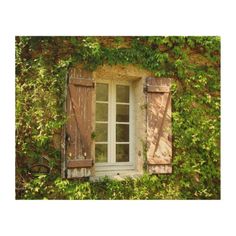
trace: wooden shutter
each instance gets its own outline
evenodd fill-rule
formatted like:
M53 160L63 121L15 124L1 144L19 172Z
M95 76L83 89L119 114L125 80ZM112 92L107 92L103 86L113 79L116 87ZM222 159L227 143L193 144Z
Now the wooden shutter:
M80 69L74 69L70 71L69 78L67 93L67 119L65 138L65 169L67 178L72 178L89 177L91 174L91 168L93 164L93 159L91 155L91 149L92 141L91 137L92 129L92 96L94 88L94 83L92 79L90 74Z
M170 90L171 84L171 79L167 78L147 78L146 82L147 102L147 167L149 173L172 173L172 167L171 163L172 159L172 145L171 122L171 94Z

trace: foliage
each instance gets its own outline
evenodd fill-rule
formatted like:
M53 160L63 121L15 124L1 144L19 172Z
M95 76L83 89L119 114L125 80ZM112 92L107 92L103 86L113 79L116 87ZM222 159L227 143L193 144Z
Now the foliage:
M19 196L24 198L81 199L208 199L220 199L220 37L174 37L16 37L16 145L17 177L16 184L24 188L24 194ZM66 119L63 111L64 93L68 68L78 63L83 64L86 69L94 70L101 64L134 64L151 71L158 77L171 77L175 79L172 90L173 98L173 138L174 156L173 165L174 171L172 175L152 176L144 176L139 179L127 179L121 182L105 179L100 182L80 182L57 179L53 181L52 176L41 176L37 178L28 175L27 164L37 160L43 155L48 154L54 168L54 175L59 172L59 155L53 144L53 136L61 130Z
M29 182L25 184L25 189L24 193L22 197L25 199L68 199L73 200L94 199L98 200L107 199L111 200L124 199L130 199L134 200L141 199L170 199L185 198L181 194L178 187L173 183L167 183L164 181L160 181L157 176L153 176L145 175L139 178L132 178L128 177L121 181L117 180L113 180L107 177L105 177L97 181L92 182L80 180L63 180L59 177L57 178L51 179L45 175L37 176Z

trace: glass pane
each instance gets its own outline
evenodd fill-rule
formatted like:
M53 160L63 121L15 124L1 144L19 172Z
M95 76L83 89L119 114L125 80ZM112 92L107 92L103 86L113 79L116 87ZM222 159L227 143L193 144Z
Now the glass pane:
M121 122L129 122L129 105L121 105L117 104L116 107L116 121Z
M129 103L129 86L121 85L117 85L116 88L116 102L120 102Z
M95 133L96 135L95 140L98 142L105 142L109 139L107 139L108 135L107 136L108 132L107 133L108 128L107 130L108 125L106 124L102 124L96 123L96 128Z
M96 103L96 121L108 121L108 104L100 103Z
M99 101L108 101L108 84L97 83L96 86L96 100Z
M95 161L98 163L103 162L107 162L107 144L96 144L95 147Z
M128 162L129 160L129 144L116 144L116 162Z
M119 142L128 142L129 140L129 125L125 124L116 124L116 141Z

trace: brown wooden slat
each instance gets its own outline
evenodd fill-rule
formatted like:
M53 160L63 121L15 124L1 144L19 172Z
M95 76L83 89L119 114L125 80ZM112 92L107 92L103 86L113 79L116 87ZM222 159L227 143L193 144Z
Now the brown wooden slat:
M76 143L75 136L75 129L76 123L75 116L73 111L72 104L70 97L71 97L70 93L68 93L67 99L68 103L67 110L68 118L66 128L66 157L70 159L73 159L76 153L75 152L75 141Z
M172 172L172 166L171 164L165 165L161 165L161 164L159 165L148 165L148 169L149 173L156 174L171 174Z
M69 160L67 163L67 168L71 169L74 168L89 168L93 166L93 160L91 159L85 159L81 160Z
M147 164L150 165L161 165L170 164L171 160L170 157L166 157L166 159L162 158L158 158L155 157L147 159Z
M79 65L71 69L69 74L70 76L70 78L74 79L78 79L76 78L80 79L82 78L83 79L91 79L92 77L92 72L90 71L85 70L81 65Z
M92 80L84 79L70 79L70 82L68 83L75 85L75 86L90 87L94 87L94 82Z
M163 93L170 92L170 86L161 86L147 85L147 92L154 93Z

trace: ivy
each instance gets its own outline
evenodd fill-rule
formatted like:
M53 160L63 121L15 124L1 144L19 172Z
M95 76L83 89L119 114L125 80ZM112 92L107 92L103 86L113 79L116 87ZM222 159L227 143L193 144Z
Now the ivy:
M16 37L16 136L17 186L25 186L26 190L24 198L58 197L74 199L95 198L125 199L123 198L146 199L154 198L163 199L173 198L186 199L218 199L220 195L220 83L220 37L180 37L176 36L166 37L153 37ZM54 175L60 175L60 163L58 151L55 150L53 143L53 136L60 132L66 120L63 105L65 98L64 93L68 68L77 64L83 64L85 68L91 71L104 64L114 65L119 64L133 64L150 71L158 77L173 77L174 81L172 89L173 103L173 142L174 152L173 167L174 171L172 175L155 177L147 176L139 180L126 180L121 183L105 180L106 186L111 186L103 189L101 184L73 182L57 179L57 181L44 177L38 180L27 174L27 163L37 160L46 153L54 163ZM42 190L42 186L47 186L51 191L37 194ZM61 196L57 190L63 189L68 192ZM99 193L100 189L103 194Z

